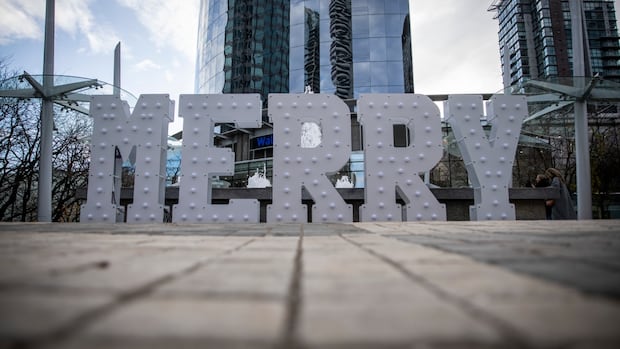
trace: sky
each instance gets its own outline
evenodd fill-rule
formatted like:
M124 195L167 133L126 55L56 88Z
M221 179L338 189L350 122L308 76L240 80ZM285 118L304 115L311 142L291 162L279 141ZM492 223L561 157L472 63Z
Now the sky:
M198 20L200 0L56 0L55 59L54 74L94 78L109 83L113 83L113 68L114 48L121 41L121 87L136 96L151 93L167 93L176 101L180 94L194 94L194 85ZM493 19L494 13L486 11L493 0L410 0L410 10L412 14L412 32L415 91L422 94L487 93L497 92L502 88L501 69L498 44L498 21ZM31 74L41 74L43 69L43 51L45 0L0 0L0 58L9 64L12 69L18 72L26 71ZM169 126L171 134L183 128L179 119Z

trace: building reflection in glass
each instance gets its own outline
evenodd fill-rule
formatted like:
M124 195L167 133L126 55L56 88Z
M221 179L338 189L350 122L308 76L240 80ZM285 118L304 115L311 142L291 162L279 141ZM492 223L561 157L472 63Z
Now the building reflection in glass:
M201 4L201 13L199 21L197 66L196 73L196 93L259 93L265 102L269 93L287 93L289 77L289 0L255 0L231 1L217 0L209 1L203 0Z
M363 93L414 93L410 24L408 0L202 0L200 11L195 93L259 93L266 109L268 93L302 93L310 90L315 93L334 94L346 100L357 99ZM258 168L266 167L269 180L271 175L272 142L267 142L272 133L269 123L264 128L253 130L240 130L229 124L218 125L217 146L231 148L235 151L236 169L234 177L224 179L234 186L243 186L249 175ZM351 162L340 172L353 180L356 187L363 186L363 171L360 166L363 148L362 131L355 114L351 114L352 150ZM268 121L265 112L262 120ZM349 103L354 112L354 103Z
M358 97L360 93L410 93L414 91L411 51L411 39L408 0L292 0L290 22L290 64L289 91L295 93L303 93L307 86L311 86L314 92L332 93L346 99ZM317 89L316 57L319 57L318 70L320 82Z

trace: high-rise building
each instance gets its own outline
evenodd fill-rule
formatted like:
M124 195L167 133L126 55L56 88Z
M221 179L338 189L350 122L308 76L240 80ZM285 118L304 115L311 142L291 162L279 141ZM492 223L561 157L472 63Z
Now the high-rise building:
M502 61L505 87L519 85L528 79L543 79L572 76L572 55L571 18L568 0L495 0L489 10L496 11L499 22L499 43L501 57L505 57ZM583 4L587 43L590 55L586 60L587 75L599 74L603 79L620 81L620 48L617 24L613 0L584 0ZM509 63L509 70L504 66Z
M265 101L268 93L285 93L289 91L289 16L290 8L288 0L203 0L201 4L198 37L198 52L195 85L196 93L259 93Z
M409 0L202 0L198 36L198 55L196 73L196 93L261 93L264 102L269 93L301 93L309 89L316 93L333 93L345 99L356 98L360 93L413 92L413 77L409 12Z
M413 78L408 0L291 0L290 92L302 92L309 85L314 92L333 93L345 99L355 98L361 93L413 92Z
M409 0L202 0L200 10L195 93L259 93L266 107L268 93L302 93L306 92L334 94L346 100L356 99L362 93L414 93L409 7ZM237 164L233 185L240 185L250 172L265 165L269 176L272 152L271 129L267 126L258 130L238 130L229 125L222 125L218 146L229 146L235 151ZM352 151L361 150L361 129L352 116Z

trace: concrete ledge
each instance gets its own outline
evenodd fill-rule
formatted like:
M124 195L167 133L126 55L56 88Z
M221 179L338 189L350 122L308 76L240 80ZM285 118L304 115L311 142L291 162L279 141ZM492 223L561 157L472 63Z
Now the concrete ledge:
M546 218L544 200L559 198L559 192L553 188L510 188L509 192L510 202L515 204L517 220L543 220ZM469 206L474 204L473 188L432 188L431 191L438 201L446 205L448 221L469 221ZM213 204L225 204L231 199L256 199L260 201L261 209L261 222L266 222L266 206L272 202L272 188L221 188L213 190ZM360 188L337 190L347 203L353 206L353 216L355 222L359 221L359 208L364 202L364 189ZM179 187L166 187L165 204L171 212L173 204L178 203ZM121 192L121 205L125 207L133 201L133 188L123 188ZM308 206L308 217L311 217L313 200L309 193L303 188L302 193L302 202ZM86 200L86 189L77 192L79 198ZM397 203L405 204L397 192L396 192Z

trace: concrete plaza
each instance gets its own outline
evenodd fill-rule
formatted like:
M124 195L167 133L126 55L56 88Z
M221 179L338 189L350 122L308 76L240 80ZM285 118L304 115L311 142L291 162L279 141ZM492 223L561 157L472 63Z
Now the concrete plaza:
M555 221L315 224L193 225L0 224L0 348L441 348L620 348L620 221Z

